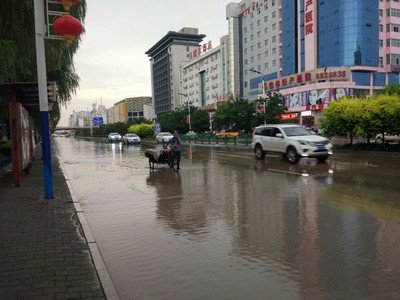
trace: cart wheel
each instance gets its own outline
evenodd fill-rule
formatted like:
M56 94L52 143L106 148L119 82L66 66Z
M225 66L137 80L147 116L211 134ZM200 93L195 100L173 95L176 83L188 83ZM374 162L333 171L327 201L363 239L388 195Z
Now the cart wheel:
M179 161L177 157L174 157L172 161L172 166L171 166L174 171L174 172L178 172L179 170Z

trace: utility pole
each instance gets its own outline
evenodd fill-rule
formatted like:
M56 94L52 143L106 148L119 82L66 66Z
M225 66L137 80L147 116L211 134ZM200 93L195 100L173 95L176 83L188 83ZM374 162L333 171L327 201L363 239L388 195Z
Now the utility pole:
M39 97L40 117L40 125L42 140L42 148L43 170L45 194L45 199L54 199L53 192L52 172L51 163L51 157L50 136L48 104L47 81L45 51L44 38L46 30L43 0L34 0L35 33L36 52L37 64L37 73Z
M253 68L252 68L248 70L251 72L253 72L262 75L262 95L263 101L264 117L264 124L266 124L265 116L266 112L266 101L265 86L265 82L264 80L265 74L261 73L260 71L256 70Z

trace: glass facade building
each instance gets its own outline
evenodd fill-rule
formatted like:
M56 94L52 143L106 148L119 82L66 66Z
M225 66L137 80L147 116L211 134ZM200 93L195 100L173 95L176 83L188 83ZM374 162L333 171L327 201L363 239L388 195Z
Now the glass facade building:
M338 0L334 1L318 0L318 66L323 67L350 66L368 66L379 67L379 0Z

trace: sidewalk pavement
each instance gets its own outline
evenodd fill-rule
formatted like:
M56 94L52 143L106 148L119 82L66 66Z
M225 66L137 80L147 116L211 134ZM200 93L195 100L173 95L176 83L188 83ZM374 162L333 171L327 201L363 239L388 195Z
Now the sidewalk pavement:
M0 178L0 299L106 299L94 266L88 244L85 238L65 179L61 171L57 158L53 157L52 172L53 170L54 200L47 200L43 199L44 192L42 170L42 162L39 158L33 162L29 173L23 176L19 188L12 187L12 178L11 173Z

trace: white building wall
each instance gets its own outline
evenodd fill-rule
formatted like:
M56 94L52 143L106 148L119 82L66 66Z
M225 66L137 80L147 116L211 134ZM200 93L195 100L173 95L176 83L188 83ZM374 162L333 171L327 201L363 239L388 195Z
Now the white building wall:
M152 105L144 105L143 108L143 117L148 120L154 120L156 117L154 110L154 106Z
M278 71L279 65L278 55L279 51L279 26L278 1L259 2L259 4L250 0L245 0L240 3L242 19L242 34L243 56L243 80L244 84L243 89L244 93L244 97L248 97L249 93L250 79L257 77L261 75L248 70L254 69L264 74L270 74Z
M179 96L180 90L180 66L185 63L189 61L189 53L199 47L182 45L173 44L170 48L170 68L171 84L170 88L171 92L171 109L174 110L180 105L180 94Z
M215 109L217 102L227 98L226 89L223 88L225 84L223 81L225 76L223 75L225 65L222 60L222 46L219 46L182 65L181 84L182 86L181 93L188 95L188 97L180 96L180 105L184 105L188 100L197 107L207 107L214 106ZM204 73L204 88L205 92L203 100L202 95L201 77Z

